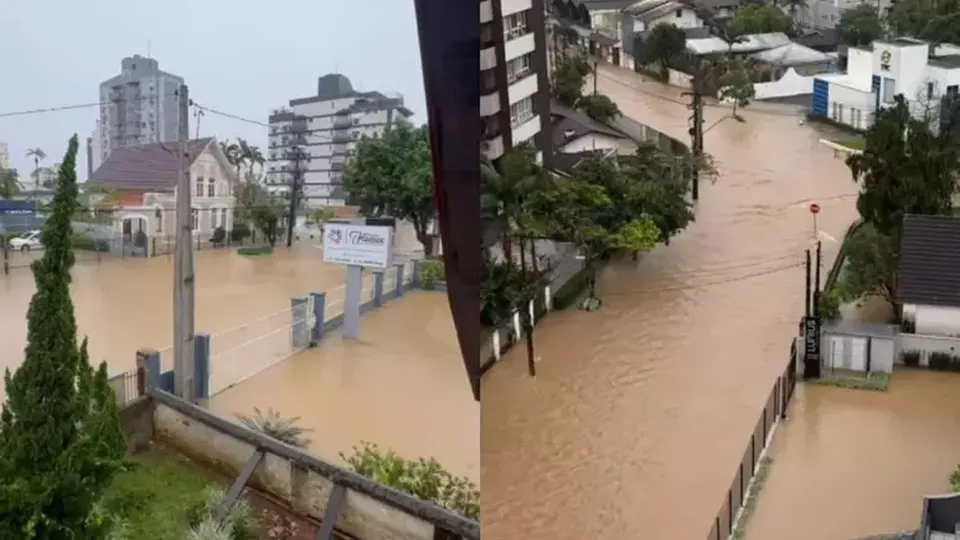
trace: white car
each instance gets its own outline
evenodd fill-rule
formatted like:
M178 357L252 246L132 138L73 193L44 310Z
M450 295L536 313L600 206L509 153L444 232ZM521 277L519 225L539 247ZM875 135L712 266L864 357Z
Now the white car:
M35 230L22 234L22 235L9 240L9 246L10 250L18 250L22 252L27 252L31 250L36 250L43 249L43 245L41 239L41 230Z

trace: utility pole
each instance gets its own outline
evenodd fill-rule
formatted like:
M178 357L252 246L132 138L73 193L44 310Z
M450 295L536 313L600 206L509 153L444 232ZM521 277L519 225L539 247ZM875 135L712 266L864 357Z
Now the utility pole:
M598 92L598 87L597 89L598 81L597 82L598 74L598 60L594 58L593 65L593 95L596 96Z
M689 127L688 132L691 138L691 153L693 157L693 167L691 172L692 188L692 197L695 202L699 199L699 169L701 158L703 151L703 126L704 122L703 113L703 104L702 95L698 81L694 79L692 87L693 91L684 93L685 96L691 96L692 100L688 108L693 112L689 120Z
M305 161L302 147L298 146L293 146L288 152L287 156L293 163L293 170L289 193L289 198L290 202L287 223L287 235L286 244L289 249L292 245L293 233L296 219L296 214L302 183L303 172L301 168L302 163Z
M189 168L191 161L188 155L189 123L189 97L187 85L180 85L177 93L179 118L178 133L178 157L179 161L176 196L176 219L173 315L174 335L174 394L188 400L193 399L195 315L194 306L195 292L192 235L193 221L192 217L191 186Z
M813 316L818 317L820 316L821 284L822 247L821 241L817 242L814 272L815 276L814 278L813 299L812 304Z

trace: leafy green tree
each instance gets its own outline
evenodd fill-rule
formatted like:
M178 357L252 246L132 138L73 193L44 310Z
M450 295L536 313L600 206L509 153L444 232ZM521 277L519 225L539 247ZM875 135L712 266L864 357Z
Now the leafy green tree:
M343 172L343 187L352 203L359 205L361 213L371 216L382 216L387 215L410 222L427 258L433 256L433 239L428 229L436 216L429 136L426 126L415 127L408 124L398 123L378 137L365 137L359 141L354 155L347 163Z
M960 43L960 0L899 0L893 4L886 18L892 32L897 35L908 35L936 43Z
M583 95L583 87L587 76L591 73L593 68L587 58L581 55L564 55L557 58L552 76L551 93L553 97L563 104L569 107L576 107Z
M666 81L669 76L669 68L676 68L683 59L686 52L686 36L681 29L672 24L662 23L654 27L645 38L637 36L636 50L641 51L639 62L645 65L656 64L662 80Z
M862 46L867 45L882 37L884 32L879 12L874 5L864 2L852 8L842 11L837 26L844 43L851 46Z
M20 193L22 189L19 176L15 169L0 169L0 198L6 199L10 199Z
M579 103L579 107L582 111L595 120L605 123L618 117L622 114L615 102L605 95L599 94L584 96Z
M753 34L780 32L788 32L792 26L792 21L776 4L760 3L751 3L741 6L726 22L725 29L728 40L731 44L741 37ZM791 6L796 8L797 4ZM799 5L803 5L802 0Z
M648 251L658 243L661 233L653 219L634 204L641 196L635 181L623 174L612 160L597 157L587 160L574 171L575 178L555 179L550 187L532 192L528 200L533 225L543 236L577 245L582 250L586 266L591 275L589 282L590 299L596 298L595 281L596 261L614 251Z
M837 288L841 300L848 301L870 295L880 295L892 302L896 294L895 274L899 255L899 246L903 217L907 214L949 215L957 188L956 178L960 168L960 146L955 138L949 135L949 125L939 134L933 133L928 122L913 117L902 95L897 95L894 106L879 110L875 123L866 133L864 152L846 158L854 180L861 185L856 207L865 224L845 240L845 251L849 260L848 268Z
M732 103L733 106L731 114L733 118L740 118L737 114L738 107L743 108L749 105L755 96L755 88L747 68L743 62L738 59L732 58L728 60L726 70L724 74L720 76L719 81L721 86L720 93L721 100L726 100Z
M898 237L904 214L949 214L952 206L952 198L957 189L957 176L960 157L960 143L946 132L935 135L928 123L913 117L903 96L897 95L893 106L878 111L876 121L866 133L864 151L860 154L852 154L846 159L855 181L862 182L857 202L857 209L864 221L873 225L880 234Z
M271 246L275 246L287 209L282 200L271 194L261 185L255 182L244 182L234 186L234 229L240 229L252 227L261 231Z
M24 361L14 374L7 370L5 376L7 400L0 415L0 538L49 540L70 539L104 539L109 534L110 521L97 512L98 503L115 473L120 469L125 447L115 396L109 384L106 364L102 362L96 371L90 366L85 338L82 345L77 345L77 328L69 288L74 257L71 242L72 233L70 221L77 207L76 158L79 143L75 134L70 140L56 184L51 213L43 228L45 247L43 256L32 265L36 288L27 313L27 342Z

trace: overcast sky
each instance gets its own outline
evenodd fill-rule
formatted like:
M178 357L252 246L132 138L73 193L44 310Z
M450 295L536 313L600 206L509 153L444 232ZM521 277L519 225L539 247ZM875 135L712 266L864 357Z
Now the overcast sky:
M99 83L119 73L121 58L149 52L163 70L184 77L192 98L201 105L265 122L270 109L285 105L290 99L315 95L317 77L335 71L350 77L355 89L402 92L418 123L425 122L423 87L413 0L368 0L344 2L308 0L192 0L145 1L141 0L36 0L29 2L0 0L0 113L97 102ZM26 176L34 164L24 156L29 148L41 147L48 155L48 165L61 159L70 135L79 133L82 145L94 130L98 109L94 108L0 119L0 141L9 144L12 166ZM267 140L266 128L208 114L201 119L200 136L214 135L220 139L242 137L264 148ZM86 156L81 150L77 177L85 181Z

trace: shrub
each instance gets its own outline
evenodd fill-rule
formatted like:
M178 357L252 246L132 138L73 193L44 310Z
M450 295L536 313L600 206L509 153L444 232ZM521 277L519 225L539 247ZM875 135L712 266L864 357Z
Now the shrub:
M951 492L960 492L960 465L958 465L956 469L951 473L949 477L949 481Z
M911 367L915 367L919 366L921 355L920 350L910 350L901 352L901 359L904 365Z
M258 408L254 407L254 414L250 416L244 415L238 415L238 419L248 428L259 432L292 446L304 448L310 444L310 440L303 436L311 430L296 426L301 417L282 418L278 412L269 408L265 414Z
M819 316L827 320L834 320L840 318L840 307L841 303L838 294L831 289L827 289L821 295L819 301Z
M407 460L395 454L392 450L382 451L374 444L362 441L360 447L353 447L353 453L348 456L341 452L340 457L346 461L354 471L382 484L434 503L472 519L479 520L480 502L480 494L476 485L464 477L455 477L445 469L434 459Z
M229 522L219 523L211 516L207 516L197 524L190 528L186 537L187 540L234 540L233 532L230 527Z
M420 266L420 284L423 289L431 289L434 283L445 280L444 265L441 260L434 259L422 260Z
M929 367L934 370L945 371L960 371L960 356L956 356L945 352L934 352L929 355Z
M254 531L255 525L252 508L246 500L241 498L237 500L221 526L221 531L229 534L226 538L233 540L253 540L257 537ZM203 493L202 499L187 513L192 530L204 530L210 534L214 534L206 522L211 521L214 525L218 524L213 520L214 513L226 496L226 491L216 486L208 486ZM199 536L203 539L209 538L216 539L220 536Z
M246 238L250 236L251 232L249 228L246 224L240 223L239 224L235 224L230 233L230 238L231 242L239 242Z
M220 244L224 242L226 235L225 229L221 226L215 228L212 234L210 241L216 244Z

